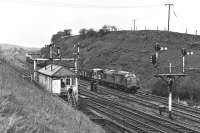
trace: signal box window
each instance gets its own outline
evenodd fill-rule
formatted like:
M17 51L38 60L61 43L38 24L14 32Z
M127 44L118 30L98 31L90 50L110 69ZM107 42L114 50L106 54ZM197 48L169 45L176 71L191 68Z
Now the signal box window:
M70 85L70 78L67 78L66 81L66 85Z
M64 79L61 79L61 88L64 88L65 86Z
M72 85L75 85L75 78L72 78Z

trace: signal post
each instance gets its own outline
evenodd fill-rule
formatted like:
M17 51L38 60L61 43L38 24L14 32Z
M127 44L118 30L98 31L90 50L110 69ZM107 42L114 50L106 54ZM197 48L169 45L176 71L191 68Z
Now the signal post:
M169 69L169 73L158 73L155 75L153 75L157 78L161 78L164 82L166 82L168 86L169 97L167 98L169 99L168 102L168 108L169 118L172 119L172 92L173 86L176 80L177 80L181 77L184 77L188 75L184 73L185 71L184 72L185 66L185 56L191 54L191 55L194 53L187 53L185 49L182 49L183 59L183 71L180 73L172 73L171 64L170 62ZM159 52L164 50L168 50L166 49L168 48L160 47L160 45L156 44L154 48L155 48L155 50L156 54L152 55L150 59L150 61L154 66L155 68L159 69L158 62L159 56Z
M165 73L161 74L158 74L154 75L155 77L160 78L167 83L168 87L169 96L168 97L168 108L169 118L172 119L172 92L173 86L176 80L177 80L181 77L187 76L187 74L181 73L176 74L174 73L168 73L164 74Z
M182 52L181 50L182 54L182 71L184 74L185 70L185 59L187 55L193 55L195 53L193 52L187 52L185 48L182 48Z

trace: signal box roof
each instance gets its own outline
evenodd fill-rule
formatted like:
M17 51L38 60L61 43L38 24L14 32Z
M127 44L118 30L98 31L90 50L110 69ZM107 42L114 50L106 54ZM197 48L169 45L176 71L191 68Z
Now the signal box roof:
M57 78L62 77L75 76L75 73L72 71L62 66L55 65L53 64L49 64L51 65L47 65L47 66L42 68L37 71L38 73L51 77L59 77Z

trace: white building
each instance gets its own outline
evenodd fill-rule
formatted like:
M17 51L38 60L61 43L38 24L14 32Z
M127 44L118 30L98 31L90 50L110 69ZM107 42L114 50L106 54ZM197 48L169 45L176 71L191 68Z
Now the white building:
M70 70L62 66L58 66L58 65L51 64L38 70L38 80L39 84L43 86L46 89L51 92L51 93L60 95L67 94L67 92L69 89L71 87L75 93L75 94L79 92L78 91L76 84L75 86L75 73Z

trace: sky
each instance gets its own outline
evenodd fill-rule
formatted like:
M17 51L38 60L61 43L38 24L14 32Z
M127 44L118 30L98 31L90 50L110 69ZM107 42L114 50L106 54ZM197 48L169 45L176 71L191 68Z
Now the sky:
M197 29L197 34L200 34L200 18L198 14L200 11L199 4L200 6L200 0L189 0L191 1L183 0L111 0L0 0L0 43L6 43L24 46L27 47L42 47L50 43L51 37L54 34L65 29L72 29L72 34L78 34L78 31L82 28L89 28L100 29L104 25L114 25L120 29L126 30L130 30L133 26L133 20L135 19L137 30L151 29L154 30L158 29L161 30L167 29L168 10L168 6L165 6L166 3L172 3L175 5L171 6L170 31L180 32L185 33L187 27L187 32L191 34L195 34Z

